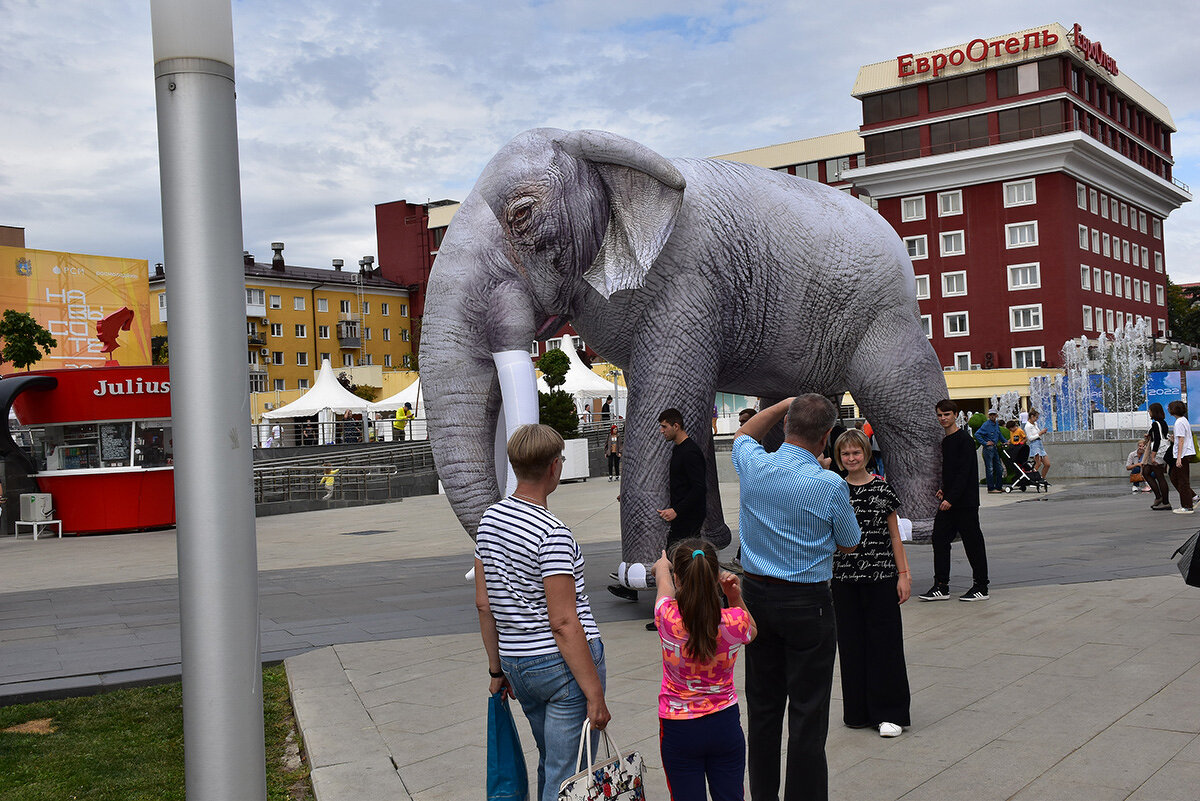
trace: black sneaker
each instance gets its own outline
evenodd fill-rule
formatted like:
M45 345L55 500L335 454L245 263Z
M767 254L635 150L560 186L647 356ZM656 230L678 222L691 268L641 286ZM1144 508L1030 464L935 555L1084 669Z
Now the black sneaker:
M937 601L950 599L948 586L935 584L925 593L918 596L919 599L925 601Z
M960 597L960 601L968 602L988 600L990 598L986 586L973 585L968 592Z
M608 591L615 596L621 599L629 601L638 601L638 591L616 584L607 586Z

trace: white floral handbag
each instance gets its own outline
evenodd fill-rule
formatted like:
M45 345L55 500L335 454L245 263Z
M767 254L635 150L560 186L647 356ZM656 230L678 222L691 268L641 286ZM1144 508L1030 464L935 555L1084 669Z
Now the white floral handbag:
M621 753L606 730L598 733L598 737L603 741L606 756L593 758L590 720L584 720L576 763L578 772L563 782L558 793L558 801L645 801L644 783L643 779L644 765L642 755L636 749Z

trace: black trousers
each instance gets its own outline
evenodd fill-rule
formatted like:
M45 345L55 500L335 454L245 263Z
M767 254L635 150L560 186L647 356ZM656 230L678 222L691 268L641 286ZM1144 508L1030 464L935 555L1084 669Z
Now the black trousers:
M608 471L609 478L610 477L620 476L620 456L615 453L607 455Z
M843 703L843 720L846 725L856 727L877 726L885 721L904 726L910 725L910 692L904 655L902 622L897 593L897 581L895 577L879 581L833 581L831 586L837 627L837 636Z
M986 549L979 522L978 506L964 506L938 511L935 516L932 534L935 582L939 585L948 585L951 565L950 547L955 537L960 537L968 560L973 572L973 584L986 588L989 583Z
M1143 475L1154 493L1156 503L1169 503L1169 488L1167 476L1167 466L1160 461L1152 465L1148 464L1143 466Z
M1196 493L1192 489L1190 485L1190 460L1186 456L1182 461L1182 466L1177 466L1173 459L1169 464L1170 475L1173 484L1179 496L1180 506L1187 509L1192 508Z
M745 601L758 626L757 638L746 646L746 687L748 766L751 801L778 801L783 718L786 709L788 724L788 751L783 801L825 801L828 797L828 770L825 752L836 643L836 627L829 584L776 584L748 575L742 588Z

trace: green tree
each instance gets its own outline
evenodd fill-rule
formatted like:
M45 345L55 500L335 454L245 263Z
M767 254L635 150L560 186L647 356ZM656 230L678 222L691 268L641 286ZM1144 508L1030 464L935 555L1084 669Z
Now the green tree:
M1192 345L1200 344L1200 304L1196 304L1200 297L1200 289L1194 287L1182 288L1167 280L1167 300L1168 324L1172 339Z
M564 385L571 362L561 349L551 349L537 361L537 367L543 374L543 379L552 390L548 393L539 392L539 409L541 422L552 427L566 439L574 438L578 432L578 416L574 401L568 392L556 388Z
M30 314L7 309L0 319L0 338L3 342L0 352L0 363L11 362L15 368L28 370L59 344Z

